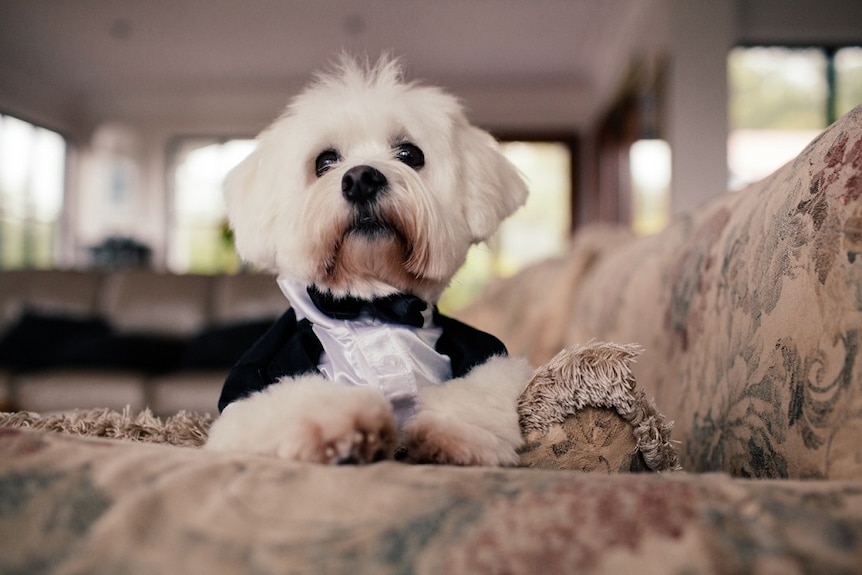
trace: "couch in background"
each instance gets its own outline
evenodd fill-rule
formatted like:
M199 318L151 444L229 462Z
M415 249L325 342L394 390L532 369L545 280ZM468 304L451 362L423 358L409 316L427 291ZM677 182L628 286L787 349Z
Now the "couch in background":
M260 274L214 276L166 274L140 269L115 269L111 271L13 270L0 272L0 401L6 408L42 412L97 407L121 409L128 405L134 412L149 407L157 414L169 415L184 410L215 413L221 386L231 365L289 305L271 276Z

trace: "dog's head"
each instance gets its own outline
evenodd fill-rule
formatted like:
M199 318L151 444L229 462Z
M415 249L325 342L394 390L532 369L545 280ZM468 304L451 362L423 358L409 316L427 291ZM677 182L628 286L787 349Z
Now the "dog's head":
M469 124L458 101L440 89L404 82L398 62L385 56L372 66L344 56L332 72L323 74L291 102L284 114L258 137L258 148L229 175L225 187L228 213L240 256L255 265L341 295L369 298L403 290L434 302L465 259L470 244L487 239L504 219L526 201L527 189L514 167L501 155L491 135Z

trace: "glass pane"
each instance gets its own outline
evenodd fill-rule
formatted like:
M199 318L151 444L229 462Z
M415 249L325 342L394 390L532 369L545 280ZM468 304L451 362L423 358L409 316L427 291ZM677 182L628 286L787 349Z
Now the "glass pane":
M840 116L845 114L857 105L862 104L862 47L842 48L836 52L835 59L836 87L836 113Z
M659 232L666 227L670 220L670 195L672 164L671 148L667 141L659 139L642 139L634 143L629 150L632 187L632 227L637 233L646 235Z
M824 52L818 49L796 49L773 47L757 47L753 48L736 48L730 51L728 62L729 86L729 117L731 129L770 129L803 130L823 128L828 90L826 69L827 58Z
M439 307L445 314L471 303L491 278L510 276L534 262L563 253L568 246L571 226L571 195L572 161L570 148L566 144L558 142L506 142L501 145L503 152L525 177L530 191L526 204L502 224L496 235L490 241L472 247L464 264L440 299Z
M0 267L6 268L27 267L51 267L55 262L55 249L64 194L66 142L59 134L33 125L13 117L0 115Z
M4 218L19 219L27 218L27 192L34 139L35 127L30 124L9 116L0 116L0 193L2 193L2 210Z
M502 275L512 275L532 263L563 253L568 244L571 227L571 151L565 144L553 142L510 142L501 144L502 152L524 176L530 189L526 204L502 224L497 236L498 252L498 263L496 272Z
M184 141L179 147L174 158L173 226L170 245L168 264L172 271L179 273L220 273L237 271L239 264L227 226L225 207L222 191L222 183L227 173L251 152L257 143L253 140L239 139L220 142L208 139Z
M797 155L826 125L827 93L827 57L823 50L815 49L795 49L775 47L733 48L728 57L729 104L730 131L728 141L729 189L739 189L770 174Z
M60 216L63 204L65 157L65 142L59 134L37 127L34 134L33 151L34 164L32 171L31 185L33 208L33 217L42 222L55 222Z

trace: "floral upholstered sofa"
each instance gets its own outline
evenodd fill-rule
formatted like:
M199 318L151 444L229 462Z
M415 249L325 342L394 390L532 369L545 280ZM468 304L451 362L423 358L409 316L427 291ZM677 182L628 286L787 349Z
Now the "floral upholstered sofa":
M464 312L462 318L499 335L513 351L541 364L560 347L591 338L638 342L647 349L634 368L639 383L675 424L674 437L681 442L682 466L693 472L722 471L741 477L821 479L862 479L862 183L862 106L857 108L811 143L798 157L771 176L739 193L730 193L681 218L659 235L637 239L622 229L599 227L582 230L567 257L545 262L490 289L480 304Z
M617 228L591 227L579 232L568 256L540 264L494 286L461 317L500 336L513 352L526 355L538 366L564 347L593 339L641 344L645 349L633 368L639 384L674 423L684 471L612 475L574 471L413 466L389 462L360 467L327 467L295 464L245 454L211 453L194 448L81 437L0 427L0 573L447 573L674 573L678 574L797 573L862 573L862 108L857 108L823 133L799 157L762 182L719 198L682 218L661 234L639 239Z

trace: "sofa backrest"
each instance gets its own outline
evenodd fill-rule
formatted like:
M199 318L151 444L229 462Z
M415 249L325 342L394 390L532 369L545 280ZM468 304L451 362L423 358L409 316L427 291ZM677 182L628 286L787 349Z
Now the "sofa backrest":
M825 131L791 162L766 179L739 192L728 193L691 212L677 216L668 230L639 239L613 238L589 228L578 233L566 262L540 265L489 291L485 313L475 308L461 317L485 321L475 326L500 336L514 354L530 354L537 366L560 349L593 340L640 344L646 349L632 369L639 384L655 401L657 408L675 422L673 438L680 441L681 464L689 471L723 471L740 476L791 478L862 478L862 167L862 105ZM543 341L550 333L557 341Z
M0 332L8 327L26 311L77 318L100 316L119 332L177 336L190 336L207 327L277 317L290 306L272 276L264 274L243 274L216 276L171 274L138 269L120 269L111 271L33 270L0 270Z
M288 303L272 276L265 274L233 274L213 277L211 289L211 306L210 321L215 325L233 324L239 321L260 319L280 316L288 308Z
M26 310L76 317L87 317L96 314L103 274L96 272L61 270L0 270L0 331L6 328Z
M120 271L106 275L103 284L99 310L104 318L119 331L129 333L152 333L162 335L190 336L201 330L208 322L210 277L197 275L171 275L133 269Z
M683 466L694 471L725 471L739 476L862 478L862 308L862 107L858 107L818 137L794 160L769 177L740 192L728 194L678 219L666 232L627 244L600 262L585 281L569 318L569 341L593 337L641 343L646 349L633 370L660 410L676 421L674 435L681 443Z

